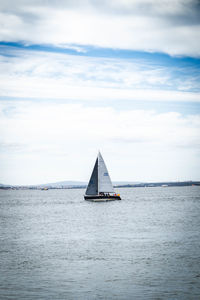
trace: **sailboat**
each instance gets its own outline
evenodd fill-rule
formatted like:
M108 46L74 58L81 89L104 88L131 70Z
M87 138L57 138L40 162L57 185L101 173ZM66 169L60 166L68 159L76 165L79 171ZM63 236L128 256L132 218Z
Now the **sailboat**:
M100 152L99 152L96 160L90 180L87 187L86 192L83 199L96 202L97 201L104 201L121 200L120 195L115 193L113 187L109 174L102 156Z

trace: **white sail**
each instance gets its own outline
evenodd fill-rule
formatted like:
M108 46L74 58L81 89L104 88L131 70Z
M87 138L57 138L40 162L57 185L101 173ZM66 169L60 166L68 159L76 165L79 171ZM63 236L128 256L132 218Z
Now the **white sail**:
M99 151L98 158L98 190L99 194L101 192L107 193L106 192L110 193L108 192L114 193L114 191L110 177L104 161L102 157L100 152Z
M96 160L95 164L89 183L86 191L86 195L97 195L102 192L103 193L114 193L114 191L110 177L104 161L100 153L100 151Z

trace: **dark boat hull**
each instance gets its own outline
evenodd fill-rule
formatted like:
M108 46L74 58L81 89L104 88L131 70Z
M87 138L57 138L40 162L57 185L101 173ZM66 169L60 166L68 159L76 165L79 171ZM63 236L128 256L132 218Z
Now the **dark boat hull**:
M85 200L95 202L104 202L108 201L121 200L121 197L117 195L108 195L110 196L102 195L85 195L84 198Z

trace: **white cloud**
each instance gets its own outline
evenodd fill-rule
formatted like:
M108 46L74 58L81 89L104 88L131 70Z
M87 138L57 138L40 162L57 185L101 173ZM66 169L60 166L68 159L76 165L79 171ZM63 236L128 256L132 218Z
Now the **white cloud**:
M22 50L12 47L1 46L0 67L1 65L0 82L1 99L8 97L28 100L26 101L1 101L0 124L1 138L0 143L1 175L0 182L18 184L30 184L63 180L88 180L98 149L102 150L113 180L147 181L199 179L199 145L200 115L184 116L176 112L162 113L145 110L146 101L171 102L200 102L198 66L169 65L140 59L127 59L83 56L36 51ZM71 48L78 52L83 52L88 48L83 45L151 51L160 51L175 55L183 55L200 56L198 2L181 0L167 1L148 0L76 1L47 1L45 5L41 0L30 1L20 0L15 2L8 0L0 2L1 11L0 20L0 39L6 41L22 41L26 44L36 43L41 44L46 43ZM123 100L136 101L143 103L144 110L124 109ZM110 105L116 100L120 100L117 111ZM35 98L35 103L29 100ZM65 102L58 99L71 101Z
M88 180L97 151L101 150L108 165L113 180L129 180L138 181L199 179L199 158L200 142L199 138L200 116L188 116L184 117L177 113L169 113L159 114L153 111L129 110L118 111L110 107L104 108L100 107L92 108L77 104L39 103L18 101L20 102L1 102L1 119L0 123L1 133L1 172L1 182L17 184L28 184L71 179Z
M191 91L194 85L198 83L198 76L193 76L192 70L186 75L182 76L183 70L174 68L179 71L179 76L173 75L174 69L170 68L153 65L149 63L144 64L142 61L117 59L109 58L75 56L71 55L32 51L22 51L13 49L8 52L9 57L5 56L0 57L1 70L0 77L0 84L1 96L32 98L40 99L45 98L95 101L96 100L128 100L161 101L177 101L200 102L200 93Z
M49 1L45 4L41 1L18 1L17 7L8 1L1 1L1 24L0 39L7 41L22 41L33 43L70 44L87 45L114 48L164 52L173 55L179 55L200 56L200 44L197 42L200 38L199 9L197 1L181 1L183 0L169 1L146 0L140 1L121 1L74 1L60 1L59 5L57 1Z

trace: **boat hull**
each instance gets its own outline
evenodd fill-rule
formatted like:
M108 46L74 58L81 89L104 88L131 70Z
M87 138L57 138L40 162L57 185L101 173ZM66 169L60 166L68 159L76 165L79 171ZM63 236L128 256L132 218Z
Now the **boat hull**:
M95 202L103 202L110 201L121 200L120 196L111 195L107 196L103 195L105 196L101 195L85 195L84 198L85 200Z

